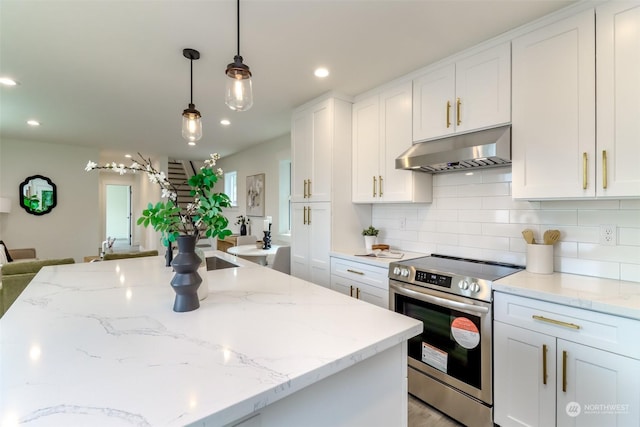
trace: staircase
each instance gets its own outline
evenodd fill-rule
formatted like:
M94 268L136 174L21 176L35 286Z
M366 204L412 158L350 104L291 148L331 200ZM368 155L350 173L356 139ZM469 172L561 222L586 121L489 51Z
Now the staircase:
M187 183L188 178L186 170L187 167L191 167L190 162L174 160L170 159L168 163L168 180L177 190L177 204L182 210L186 209L187 204L192 202L193 199L190 195L190 188Z

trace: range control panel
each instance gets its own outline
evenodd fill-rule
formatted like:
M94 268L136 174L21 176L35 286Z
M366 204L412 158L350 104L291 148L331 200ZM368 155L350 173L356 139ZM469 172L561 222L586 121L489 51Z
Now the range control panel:
M435 285L440 287L451 288L452 278L449 276L437 274L421 271L416 271L415 280L419 282Z

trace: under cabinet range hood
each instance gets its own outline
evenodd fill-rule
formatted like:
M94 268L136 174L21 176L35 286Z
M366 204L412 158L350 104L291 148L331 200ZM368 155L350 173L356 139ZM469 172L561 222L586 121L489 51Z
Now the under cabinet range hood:
M402 169L420 171L428 173L437 173L455 171L474 168L485 168L511 165L511 125L501 127L448 137L441 139L415 144L396 159L395 164L396 169Z

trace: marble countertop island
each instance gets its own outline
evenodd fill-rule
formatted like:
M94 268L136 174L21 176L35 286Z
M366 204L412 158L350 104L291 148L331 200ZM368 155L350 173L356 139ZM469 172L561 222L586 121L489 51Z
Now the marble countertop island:
M57 426L123 426L226 425L242 419L315 383L344 371L391 348L400 348L407 339L420 333L423 324L415 320L217 251L210 251L206 256L217 256L242 266L206 272L209 293L197 310L186 313L172 312L174 293L169 284L173 273L162 257L155 257L48 267L43 268L0 321L0 425ZM404 371L398 365L397 376Z

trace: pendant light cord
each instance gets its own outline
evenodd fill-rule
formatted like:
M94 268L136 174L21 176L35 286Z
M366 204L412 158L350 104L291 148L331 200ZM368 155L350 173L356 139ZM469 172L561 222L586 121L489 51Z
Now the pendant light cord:
M193 104L193 59L190 59L190 99L190 104Z
M240 56L240 10L239 12L240 4L240 0L237 0L237 56Z

